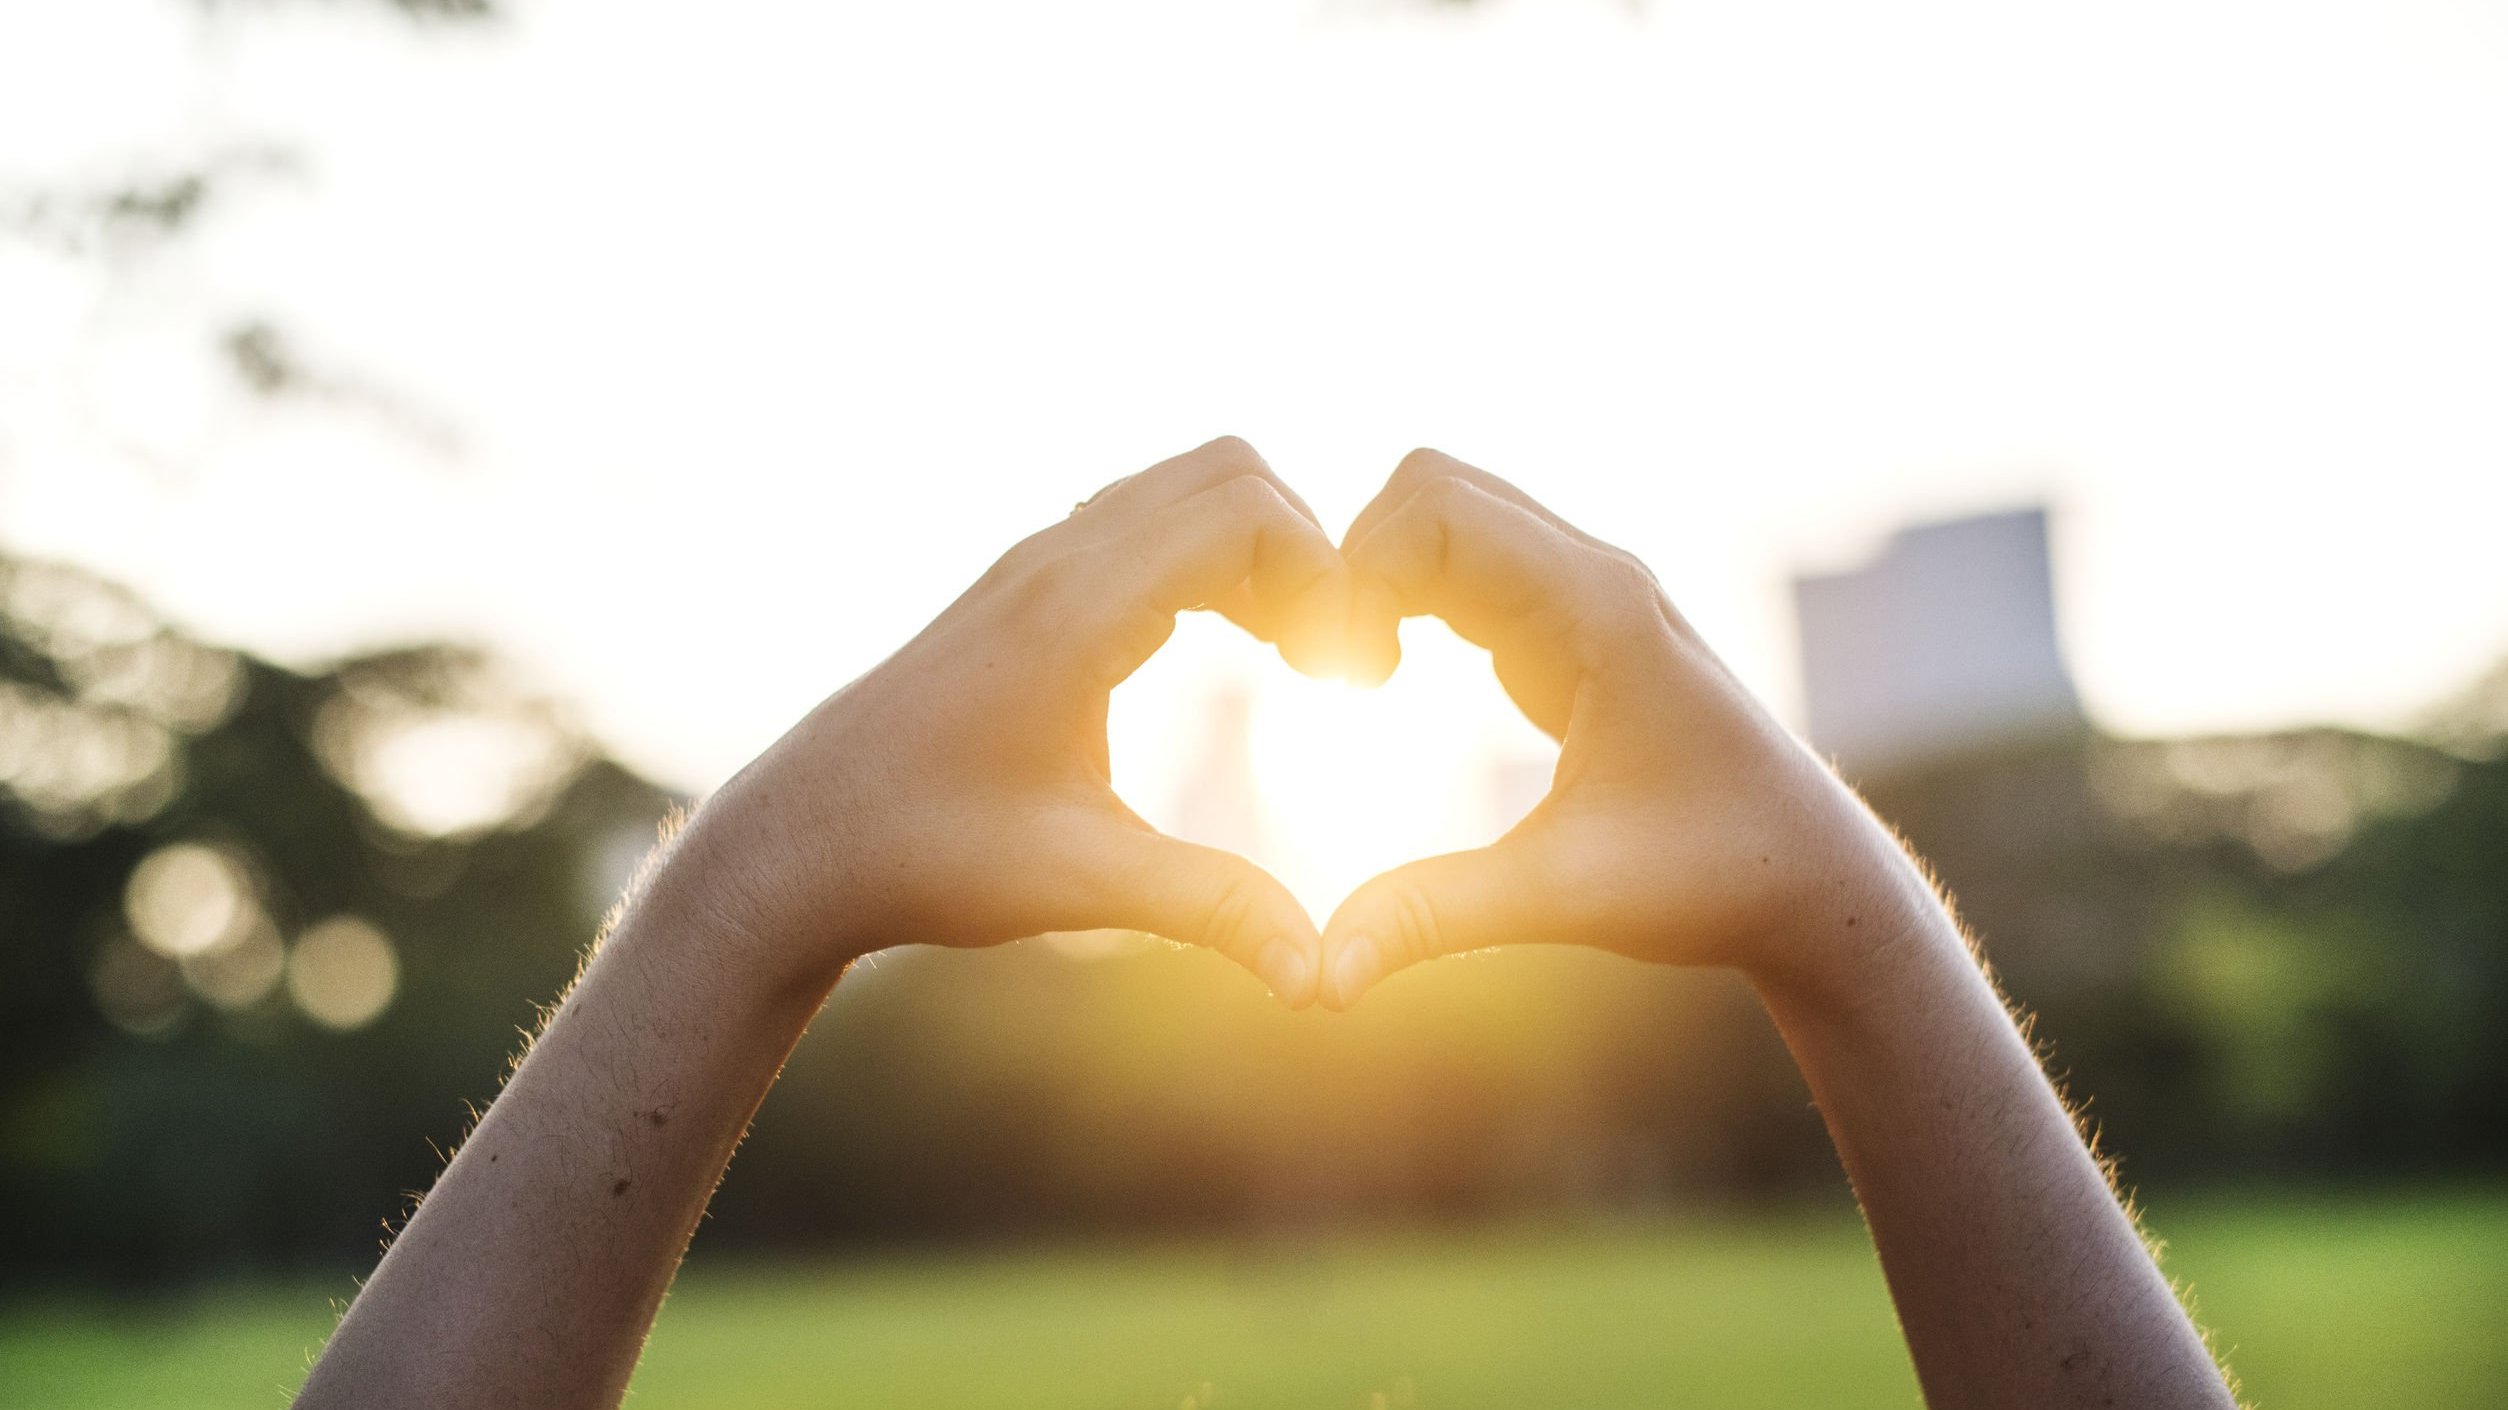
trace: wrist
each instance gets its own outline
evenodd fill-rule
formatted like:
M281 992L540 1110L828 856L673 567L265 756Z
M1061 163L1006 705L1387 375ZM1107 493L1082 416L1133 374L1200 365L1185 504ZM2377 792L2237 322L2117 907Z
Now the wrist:
M1742 968L1766 1004L1813 1021L1848 1022L1874 1010L1922 1006L1918 991L1938 984L1947 966L1972 972L1976 966L1956 923L1915 860L1886 829L1856 806L1852 818L1834 831L1837 844L1796 892L1801 897L1756 961Z
M770 1035L788 1028L797 1034L826 1000L843 966L797 956L793 948L754 928L701 887L681 885L680 880L663 873L632 901L602 946L602 957L622 951L633 968L660 983L701 995L727 1028Z
M813 874L806 897L759 859L765 849L739 836L710 800L679 834L629 903L617 929L651 937L705 971L741 987L758 1003L818 1007L848 964L871 948L827 919L860 912L844 900L846 888L838 878Z

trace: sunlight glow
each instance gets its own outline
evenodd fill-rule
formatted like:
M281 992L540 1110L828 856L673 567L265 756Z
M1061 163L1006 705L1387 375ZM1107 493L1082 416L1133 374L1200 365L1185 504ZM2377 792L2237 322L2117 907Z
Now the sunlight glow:
M1282 673L1267 677L1254 702L1249 751L1264 825L1262 857L1319 920L1372 875L1418 857L1479 845L1496 834L1488 754L1471 735L1468 718L1397 683L1377 692Z
M1240 851L1282 879L1320 924L1357 887L1379 872L1421 857L1482 845L1503 834L1545 791L1556 749L1518 715L1498 687L1485 656L1436 623L1406 625L1404 663L1391 681L1377 690L1306 678L1217 634L1192 633L1179 661L1145 671L1140 695L1119 694L1115 728L1118 787L1150 820L1189 840ZM1125 765L1134 758L1151 765L1138 773Z

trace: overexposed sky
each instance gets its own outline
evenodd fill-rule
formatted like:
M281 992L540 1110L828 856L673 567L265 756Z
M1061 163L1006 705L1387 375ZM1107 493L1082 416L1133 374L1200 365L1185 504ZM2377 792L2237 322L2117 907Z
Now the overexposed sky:
M1247 435L1338 529L1409 446L1430 443L1494 468L1645 559L1743 674L1795 715L1788 572L1848 562L1905 519L2044 497L2057 507L2062 628L2088 704L2111 728L2150 733L2336 719L2395 725L2508 649L2508 7L2447 1L2067 4L1516 0L1467 11L1356 0L1079 0L852 5L515 0L499 25L421 31L344 6L202 9L172 0L0 7L0 183L112 180L142 158L278 139L305 165L210 210L198 234L148 258L75 261L0 240L0 543L101 566L211 634L301 659L427 632L481 637L509 650L631 758L684 787L710 787L825 691L879 660L1006 546L1106 480L1223 431ZM359 410L271 411L232 392L207 330L271 314L327 369L390 391L453 450ZM1270 671L1219 631L1192 630L1129 698L1117 750L1167 751L1211 675ZM1504 720L1492 685L1464 708Z

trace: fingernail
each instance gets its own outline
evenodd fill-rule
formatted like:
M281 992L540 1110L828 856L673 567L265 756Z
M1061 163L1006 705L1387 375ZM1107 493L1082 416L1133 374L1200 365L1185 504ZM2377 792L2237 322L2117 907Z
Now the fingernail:
M1347 1008L1373 983L1378 973L1378 957L1373 943L1364 937L1356 937L1345 943L1335 962L1333 972L1334 988L1338 1007Z
M1259 955L1259 966L1262 974L1281 1000L1293 1007L1302 1007L1309 999L1310 966L1303 950L1285 938L1275 938L1264 944Z

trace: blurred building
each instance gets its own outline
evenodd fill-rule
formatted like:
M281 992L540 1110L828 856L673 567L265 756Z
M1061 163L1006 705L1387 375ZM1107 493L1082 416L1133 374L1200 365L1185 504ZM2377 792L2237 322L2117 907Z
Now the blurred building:
M1848 571L1799 577L1794 584L1810 740L1851 776L1890 771L1968 746L2066 731L2081 725L2081 709L2058 646L2045 510L2033 506L1902 529L1870 562Z

